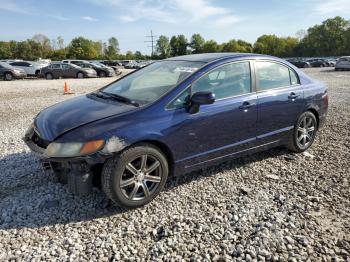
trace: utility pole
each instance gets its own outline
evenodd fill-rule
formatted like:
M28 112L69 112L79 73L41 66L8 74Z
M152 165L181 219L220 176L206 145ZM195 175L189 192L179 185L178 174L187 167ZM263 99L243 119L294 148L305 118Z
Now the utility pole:
M155 38L159 36L153 35L153 31L151 29L151 34L149 36L145 36L146 38L150 38L151 39L143 42L150 43L151 43L151 46L147 46L147 47L151 47L152 48L151 57L153 58L154 53L154 49L155 43L154 45L155 41Z

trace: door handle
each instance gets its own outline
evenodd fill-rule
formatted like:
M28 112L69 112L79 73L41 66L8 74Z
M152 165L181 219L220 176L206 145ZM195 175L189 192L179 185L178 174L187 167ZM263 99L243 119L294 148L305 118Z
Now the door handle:
M245 110L249 109L254 106L255 106L255 103L243 102L244 103L240 106L239 107L240 110Z
M289 94L288 99L295 99L299 97L299 95L298 95L293 92Z

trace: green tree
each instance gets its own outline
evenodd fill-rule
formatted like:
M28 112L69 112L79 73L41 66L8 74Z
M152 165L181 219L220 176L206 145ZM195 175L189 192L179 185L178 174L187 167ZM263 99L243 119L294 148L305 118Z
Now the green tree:
M12 58L12 55L11 46L9 42L1 41L0 42L0 59L5 59Z
M118 57L118 53L120 52L119 46L119 42L116 37L112 37L108 39L108 45L106 51L105 49L105 54L108 59L116 59Z
M39 44L40 44L42 50L41 54L43 57L47 57L51 51L52 49L51 42L49 38L43 34L37 34L32 37L32 39L33 41Z
M203 49L205 42L204 38L199 34L193 34L191 38L190 45L193 54L203 53Z
M64 49L65 45L64 47L64 39L60 36L58 36L57 39L57 45L58 49Z
M136 51L134 54L134 59L139 60L143 60L144 58L144 57L140 51Z
M170 55L170 45L169 38L163 35L160 35L158 39L156 45L156 51L158 56L163 59L169 57Z
M183 35L179 35L177 36L173 36L170 41L170 44L171 56L176 56L185 55L187 54L187 50L188 42L185 36Z
M72 40L68 48L68 57L70 58L81 59L85 59L89 60L90 59L94 59L98 57L98 53L95 46L94 47L94 42L90 40L83 37L77 37Z
M125 54L125 59L129 60L133 60L134 59L134 55L132 51L127 51L126 56Z
M221 49L218 43L217 42L213 40L209 40L204 43L203 50L204 53L209 53L220 52L221 50Z
M349 52L346 47L350 40L347 37L347 32L350 26L350 22L341 17L337 16L337 17L325 20L321 25L316 25L312 27L307 30L307 35L302 39L301 44L300 50L302 50L303 54L309 56L329 56L342 55Z

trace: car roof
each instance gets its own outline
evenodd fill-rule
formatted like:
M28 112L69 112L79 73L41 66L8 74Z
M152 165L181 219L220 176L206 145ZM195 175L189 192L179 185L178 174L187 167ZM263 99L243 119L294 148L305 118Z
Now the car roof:
M186 61L199 62L203 62L208 63L217 60L229 58L236 58L241 57L239 58L248 57L264 57L273 58L275 57L265 55L250 53L205 53L203 54L196 54L180 56L166 59L164 60L173 61Z

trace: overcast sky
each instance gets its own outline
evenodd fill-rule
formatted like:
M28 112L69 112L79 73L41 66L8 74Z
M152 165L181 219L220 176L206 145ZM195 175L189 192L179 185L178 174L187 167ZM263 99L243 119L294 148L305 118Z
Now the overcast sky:
M95 40L101 40L106 41L111 35L118 38L122 52L139 50L145 53L150 53L145 36L150 34L151 28L156 35L165 35L184 34L188 39L194 33L200 33L206 40L213 39L220 43L232 39L242 39L253 43L259 35L266 34L275 34L281 36L294 36L298 30L305 29L326 19L338 15L350 20L350 0L296 0L290 1L274 0L145 0L8 0L0 0L0 40L24 40L31 37L37 33L43 33L52 39L62 35L67 44L73 37L82 36Z

